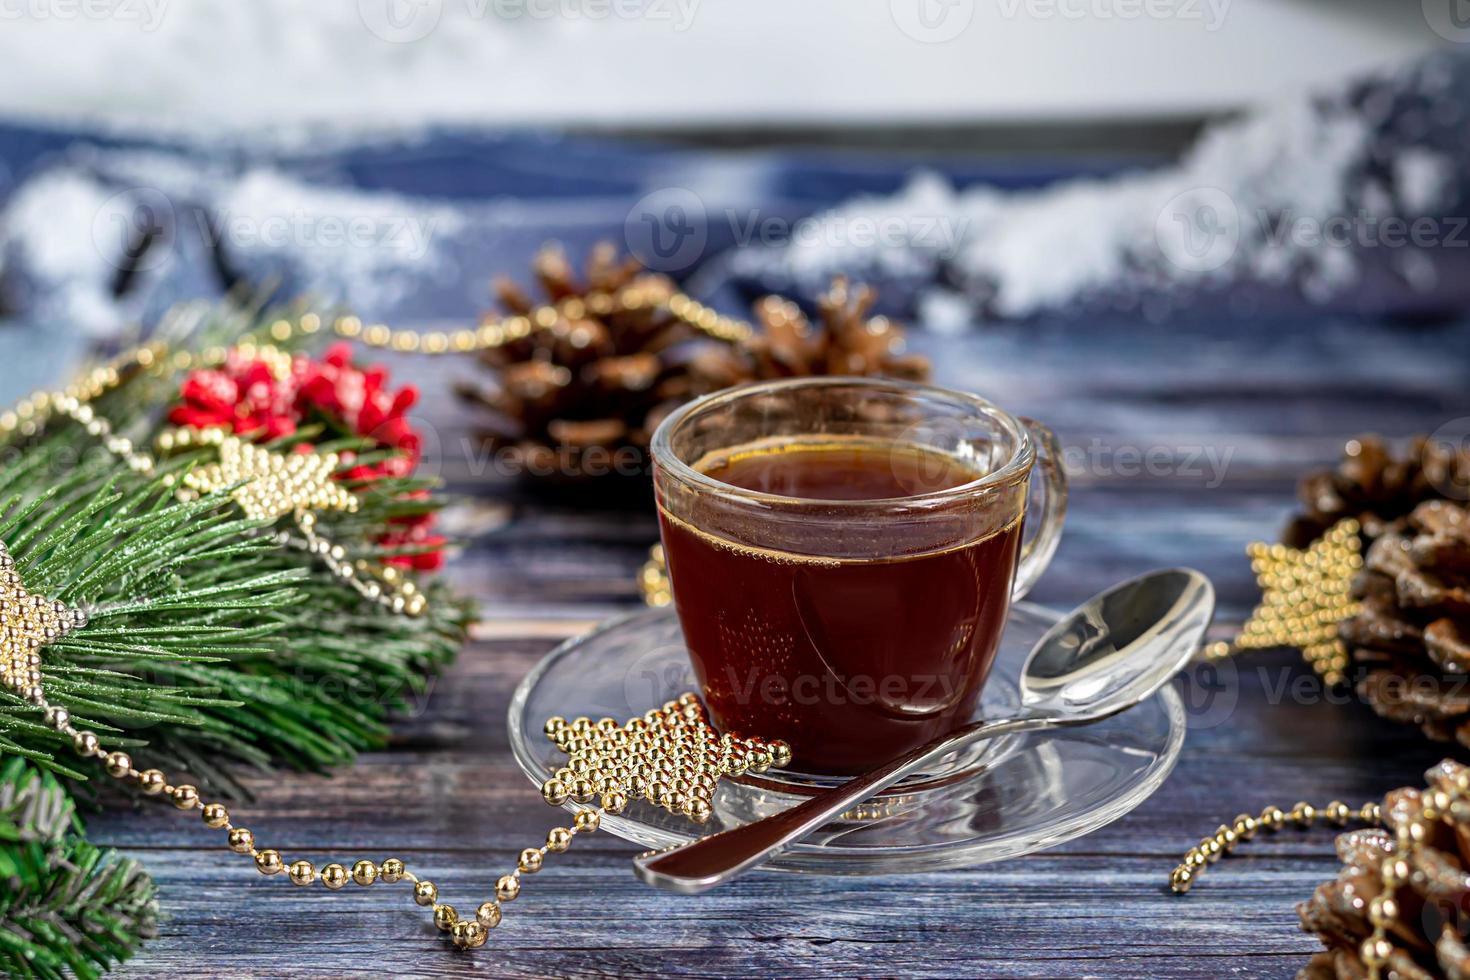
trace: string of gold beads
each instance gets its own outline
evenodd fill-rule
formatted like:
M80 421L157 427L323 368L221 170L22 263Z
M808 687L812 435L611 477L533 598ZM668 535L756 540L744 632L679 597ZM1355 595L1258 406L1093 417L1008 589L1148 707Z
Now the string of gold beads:
M523 877L542 871L547 855L566 852L577 835L599 831L604 812L620 812L627 800L612 800L616 810L605 807L576 809L570 827L551 827L542 846L521 850L514 870L496 881L494 898L481 903L472 917L462 917L453 905L441 902L437 885L411 872L400 858L388 858L379 863L364 858L348 864L333 862L319 868L309 860L290 860L276 849L259 847L251 829L235 824L225 804L204 800L195 785L173 782L157 768L139 770L126 752L107 749L94 732L76 729L66 709L49 704L38 686L30 699L44 714L45 723L68 738L78 755L99 761L110 776L121 781L133 781L145 795L166 798L180 811L198 811L205 826L225 832L228 850L251 858L259 872L268 877L282 874L297 887L310 887L318 882L331 891L341 890L350 882L362 887L405 882L412 886L412 900L419 906L432 909L433 922L458 948L475 949L485 945L490 931L502 922L504 904L515 901L521 894ZM550 730L584 731L583 718L569 724L558 718L546 723ZM789 762L789 752L778 749L785 743L773 742L774 756ZM680 709L688 708L694 695L688 694L673 704ZM669 716L668 706L648 715ZM617 794L610 788L604 795L605 803ZM688 717L688 713L679 709L673 716ZM729 767L732 773L742 768L738 765ZM739 740L745 746L757 740ZM546 794L548 803L558 794ZM647 721L647 715L632 722Z
M418 617L427 611L427 600L410 575L392 565L360 559L350 559L342 546L335 544L315 531L316 519L310 511L299 511L295 516L295 524L302 537L297 538L288 531L280 531L276 537L280 543L317 556L332 573L368 600L381 605L396 614Z
M1369 826L1380 822L1380 809L1377 803L1366 803L1355 810L1341 801L1334 801L1320 809L1300 801L1287 812L1276 806L1267 806L1256 817L1241 813L1228 825L1222 825L1212 834L1202 839L1199 844L1185 853L1183 860L1171 874L1171 888L1176 893L1186 893L1207 864L1214 864L1220 857L1230 854L1240 842L1252 839L1259 830L1275 832L1290 824L1304 830L1320 819L1342 828L1353 820Z
M479 352L524 339L538 329L553 329L559 322L647 309L662 309L681 322L717 340L733 344L746 340L755 332L748 322L721 314L687 295L645 283L629 285L615 291L597 291L541 305L525 314L485 320L473 328L439 331L416 331L389 327L383 323L365 324L355 316L343 315L326 322L316 313L274 320L258 335L278 343L327 331L340 338L360 342L369 347L408 353L442 354ZM130 349L84 375L67 390L85 403L116 387L131 368L183 371L219 366L228 358L231 348L215 345L196 353L172 350L160 341ZM52 409L52 392L40 391L20 400L12 409L0 414L0 441L17 434L27 438L37 433ZM236 349L248 348L254 341L246 339Z
M543 846L521 851L516 870L497 881L494 899L479 904L473 917L461 918L453 906L440 902L437 886L411 872L400 858L389 858L380 862L363 859L348 864L333 862L319 868L308 860L290 860L276 849L259 847L252 830L235 824L225 804L203 799L195 785L175 782L157 768L138 769L128 753L107 748L93 731L76 729L68 709L50 704L40 686L6 675L3 680L14 690L24 690L29 701L42 711L45 723L68 739L77 755L98 761L112 778L136 784L143 794L167 800L181 811L197 811L206 827L225 832L228 850L252 859L257 870L265 876L285 875L296 887L310 887L318 882L331 891L340 890L350 882L362 887L403 882L412 885L412 900L421 907L432 907L433 921L459 948L481 948L502 918L502 904L515 900L521 892L521 876L541 871L546 854L566 852L575 836L599 830L601 815L596 809L582 809L575 812L571 827L552 827Z
M57 400L63 396L84 404L92 401L120 385L133 368L151 368L160 363L166 355L166 345L155 342L130 349L107 362L88 370L64 389L56 392L38 391L19 401L9 410L0 414L0 441L17 434L25 437L36 435L55 409Z
M468 353L499 347L528 337L536 330L551 330L560 322L581 320L590 315L599 317L650 309L663 309L676 319L714 339L735 344L749 338L754 331L748 322L723 315L687 295L647 283L634 283L613 291L596 291L543 304L525 314L485 320L475 327L446 331L416 331L392 328L382 323L367 325L351 315L333 319L329 329L340 338L359 341L370 347L408 353ZM310 313L297 321L279 320L269 325L269 337L281 343L300 333L312 334L322 329L322 321Z
M225 804L203 800L195 785L173 782L162 771L152 768L139 770L126 752L106 749L94 732L76 729L66 708L50 705L43 697L34 703L43 711L45 723L69 739L76 754L99 761L110 776L121 781L133 781L145 795L167 799L180 811L197 811L207 827L225 832L230 852L250 857L261 874L272 877L283 873L295 886L306 887L319 882L329 890L340 890L350 882L365 888L379 882L390 884L406 882L413 886L413 900L420 906L435 904L437 888L408 870L400 858L388 858L380 863L364 859L347 864L332 862L319 868L307 860L288 861L277 849L258 847L251 829L234 824ZM472 920L458 922L451 907L435 905L435 922L443 927L447 908L453 929L452 940L461 948L478 948L486 943L489 929L499 924L501 913L498 902L483 902Z
M1428 787L1418 795L1418 813L1405 812L1386 822L1381 805L1370 801L1355 810L1337 800L1320 809L1301 802L1285 813L1278 807L1266 807L1258 817L1239 816L1230 827L1223 826L1185 855L1185 861L1175 869L1171 880L1175 891L1183 894L1203 867L1230 852L1240 840L1248 839L1259 829L1276 830L1290 822L1305 829L1320 819L1342 827L1354 821L1370 826L1392 825L1393 840L1385 845L1385 855L1377 870L1382 889L1367 902L1367 915L1372 931L1356 950L1371 980L1396 975L1395 959L1407 955L1395 945L1393 935L1401 912L1396 892L1429 863L1420 858L1419 849L1434 838L1438 825L1446 823L1457 833L1470 810L1470 768L1446 759L1427 773Z
M153 476L156 470L156 460L148 453L137 449L128 438L117 435L109 419L95 412L87 400L69 392L63 392L51 397L50 403L57 414L71 419L81 425L88 434L97 438L107 451L118 458L131 470L144 476ZM170 486L174 483L170 476L164 481Z
M755 332L747 321L723 315L686 294L644 282L631 284L613 291L595 291L538 306L524 314L482 320L477 326L448 330L418 331L391 327L382 323L366 324L355 316L345 315L326 321L312 312L295 319L281 318L270 323L262 334L271 341L281 343L326 331L339 338L359 342L368 347L404 353L442 354L471 353L499 347L527 338L536 331L554 329L558 323L644 310L663 310L684 324L717 340L734 344L746 340Z

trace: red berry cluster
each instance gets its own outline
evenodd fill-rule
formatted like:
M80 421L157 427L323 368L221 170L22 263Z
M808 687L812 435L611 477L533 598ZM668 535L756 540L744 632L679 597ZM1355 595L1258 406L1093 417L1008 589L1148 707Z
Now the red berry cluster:
M422 440L406 415L419 396L413 384L391 389L387 370L378 365L364 369L352 364L350 344L334 344L320 360L296 355L285 372L274 368L269 360L234 350L221 367L191 372L181 385L180 402L169 411L171 423L194 428L226 428L238 435L263 442L292 436L302 425L321 424L334 435L350 435L370 439L375 446L397 450L391 457L376 463L353 465L339 477L356 483L410 476L420 460ZM438 569L444 562L444 537L432 534L433 513L393 519L393 525L377 542L389 548L430 548L420 553L387 558L390 563L423 570ZM296 449L307 452L313 445L302 441Z

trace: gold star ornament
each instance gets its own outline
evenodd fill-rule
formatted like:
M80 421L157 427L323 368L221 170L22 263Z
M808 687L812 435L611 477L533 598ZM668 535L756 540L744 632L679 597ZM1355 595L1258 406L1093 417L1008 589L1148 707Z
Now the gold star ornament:
M4 543L0 541L0 684L37 704L43 699L40 649L87 624L85 612L68 607L65 603L30 593L25 587L15 567L15 563Z
M661 607L669 605L672 601L672 589L667 571L667 564L662 544L655 544L650 550L648 559L641 568L639 574L639 587L646 604L653 607Z
M165 448L187 447L191 442L218 447L218 459L189 471L182 480L185 491L200 495L226 489L251 520L273 521L288 514L327 511L356 511L358 499L332 478L340 460L336 454L299 453L283 454L258 446L218 429L203 430L195 434L187 428L173 432Z
M1363 565L1359 522L1350 518L1338 522L1306 549L1294 549L1278 543L1253 542L1247 550L1262 598L1234 642L1213 644L1207 652L1211 659L1219 659L1241 651L1296 646L1317 674L1330 684L1343 684L1349 661L1347 651L1339 635L1340 622L1359 613L1360 605L1351 593L1352 581Z
M570 758L542 787L543 799L557 807L570 800L585 804L597 800L604 811L617 815L634 799L641 799L702 824L709 820L718 779L783 767L791 762L791 749L785 742L718 734L710 724L704 704L692 691L620 726L611 717L594 721L583 716L569 722L559 716L547 720L544 731L550 741Z

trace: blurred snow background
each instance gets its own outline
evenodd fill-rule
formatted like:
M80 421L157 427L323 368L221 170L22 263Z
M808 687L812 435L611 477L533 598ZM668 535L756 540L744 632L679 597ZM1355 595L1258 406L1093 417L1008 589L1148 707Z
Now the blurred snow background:
M485 308L492 274L520 271L543 240L560 239L575 253L604 237L639 252L641 229L696 216L698 246L669 268L701 295L739 303L772 287L809 297L836 271L875 279L892 311L936 327L1077 311L1086 302L1156 317L1220 288L1253 302L1272 291L1355 309L1437 311L1459 303L1465 251L1302 249L1263 242L1258 214L1289 214L1318 224L1357 209L1403 217L1447 214L1463 202L1470 130L1470 22L1452 16L1463 0L311 0L0 0L0 303L48 342L77 345L153 321L171 303L243 286L349 306L365 317L401 322L472 317ZM1230 246L1224 258L1171 255L1159 222L1178 218L1184 230ZM1197 126L1239 113L1251 118L1208 131L1172 168L1158 150L1178 151ZM904 232L893 247L853 244L854 230L895 225ZM920 233L937 223L950 231L935 246ZM0 331L0 358L19 331ZM768 223L782 232L740 239ZM604 136L654 136L641 145Z
M1368 0L602 0L2 0L0 9L0 112L36 118L97 119L200 128L261 126L276 134L319 137L318 123L378 126L440 122L652 127L800 123L860 125L1181 117L1239 109L1271 96L1405 58L1455 34L1457 21L1435 23L1432 8L1461 0L1387 3Z

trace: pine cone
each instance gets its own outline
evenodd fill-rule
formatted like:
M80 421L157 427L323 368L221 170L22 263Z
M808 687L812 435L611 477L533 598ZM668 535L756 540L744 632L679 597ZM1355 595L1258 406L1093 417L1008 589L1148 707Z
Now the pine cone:
M1454 739L1470 747L1470 509L1446 501L1434 500L1421 503L1393 529L1385 530L1368 549L1363 569L1353 586L1363 606L1359 614L1343 622L1339 634L1358 665L1366 671L1356 690L1382 717L1418 725L1434 740Z
M1470 453L1418 436L1411 440L1404 455L1397 457L1381 438L1366 434L1350 441L1337 468L1311 473L1300 482L1297 492L1304 511L1293 517L1282 534L1282 542L1291 547L1304 548L1344 517L1358 518L1365 540L1370 541L1402 526L1402 519L1421 501L1453 497L1463 500L1470 487Z
M870 289L837 281L819 303L819 323L814 325L792 301L770 296L756 304L756 323L749 338L733 342L714 338L675 316L670 307L682 301L669 278L645 271L633 258L620 258L614 247L606 243L595 248L580 280L560 250L547 247L535 259L534 272L550 303L635 286L646 300L638 309L595 314L589 302L575 321L564 316L518 341L480 355L496 379L492 387L460 386L460 396L489 410L491 423L480 432L492 449L508 451L519 472L571 482L611 472L629 472L630 461L640 473L651 433L665 416L692 398L745 382L810 375L882 375L916 380L928 377L927 359L903 353L903 330L885 317L868 317L875 298ZM502 305L516 315L528 315L536 305L516 285L501 280L496 287Z
M1407 863L1409 874L1393 890L1394 913L1384 936L1392 946L1381 975L1409 980L1470 980L1470 954L1463 937L1465 903L1470 887L1470 813L1462 800L1444 805L1470 788L1470 769L1447 759L1426 773L1427 789L1403 788L1389 793L1380 806L1386 829L1356 830L1338 836L1336 850L1344 866L1335 879L1318 886L1310 900L1296 906L1303 930L1316 934L1326 947L1298 973L1300 980L1363 980L1370 972L1363 960L1363 944L1375 931L1370 917L1373 899L1385 892L1383 870L1386 858L1399 857ZM1397 829L1417 823L1425 830L1422 840L1401 853Z
M481 434L490 447L510 453L509 462L521 471L551 477L585 474L593 452L599 453L598 470L612 467L612 453L621 447L646 441L642 420L670 393L681 391L682 368L672 351L694 337L695 331L670 314L662 303L676 291L668 278L644 271L633 259L620 259L615 249L605 245L595 249L580 280L560 250L546 247L534 260L534 273L549 302L556 302L636 286L656 301L634 310L620 310L600 315L588 310L579 318L560 317L517 341L482 352L480 359L496 376L493 387L460 386L461 396L490 410ZM538 306L515 284L502 278L495 283L500 304L512 315L528 315Z

